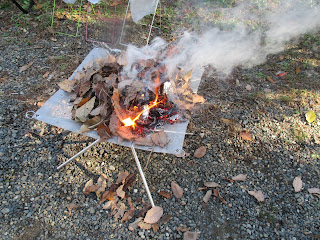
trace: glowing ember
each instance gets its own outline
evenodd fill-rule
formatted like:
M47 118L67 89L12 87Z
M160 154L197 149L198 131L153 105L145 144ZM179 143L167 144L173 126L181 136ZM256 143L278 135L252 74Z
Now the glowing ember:
M121 121L124 123L124 126L134 126L134 122L130 117L128 118L127 118Z

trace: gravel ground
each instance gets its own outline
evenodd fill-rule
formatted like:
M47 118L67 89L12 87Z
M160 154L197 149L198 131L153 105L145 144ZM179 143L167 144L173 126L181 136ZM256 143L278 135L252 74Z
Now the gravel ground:
M112 217L109 210L105 211L94 195L85 196L81 190L89 179L96 181L102 173L114 180L119 171L138 173L130 149L106 143L100 143L80 157L59 171L54 168L94 140L25 117L26 111L36 111L58 88L56 83L69 76L95 45L84 41L83 33L77 39L48 32L31 23L25 28L18 27L11 19L17 10L0 10L1 23L0 85L0 158L0 227L1 239L183 239L183 232L175 230L180 226L188 227L191 231L200 233L199 239L315 239L320 237L320 207L319 196L310 194L307 188L319 188L320 130L320 68L317 64L302 63L293 59L315 59L319 62L319 34L305 36L292 48L280 54L271 56L266 63L248 70L237 68L229 78L222 80L208 67L203 77L199 93L208 100L193 116L188 129L193 135L186 135L184 150L191 154L183 159L172 155L153 153L145 174L151 188L156 205L163 207L168 220L161 223L158 231L137 229L131 232L127 227L133 220L122 223ZM206 205L202 200L206 191L198 191L207 180L220 183L219 193L227 203L223 203L216 197L211 197ZM129 193L136 208L141 207L141 201L148 202L142 183L139 178L131 187ZM157 193L161 190L171 192L170 181L178 183L184 190L182 199L166 199ZM303 190L295 193L292 183L296 176L302 176ZM258 202L247 190L261 190L265 197L265 202ZM253 135L253 141L244 141L238 133L246 128ZM318 119L311 124L306 121L305 113L314 109ZM204 145L208 152L201 158L194 158L193 151ZM247 174L247 181L231 182L227 180L239 174ZM137 151L143 165L149 156L148 152ZM67 207L71 202L80 206L69 214ZM275 73L281 70L287 72L287 78L278 78ZM23 72L19 72L20 67L33 61L32 65ZM278 81L274 84L266 80L265 74ZM222 119L232 120L225 124ZM85 30L81 25L80 32Z

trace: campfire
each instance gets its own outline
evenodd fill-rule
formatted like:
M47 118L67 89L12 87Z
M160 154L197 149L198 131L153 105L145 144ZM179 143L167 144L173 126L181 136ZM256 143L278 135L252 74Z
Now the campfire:
M73 104L72 113L72 119L82 123L80 130L81 133L96 129L101 140L106 141L113 136L118 136L118 139L134 140L137 145L151 146L155 144L163 148L170 140L166 139L165 133L160 130L166 124L172 124L185 121L191 116L189 112L198 103L204 103L204 98L192 92L189 82L192 72L177 67L172 74L168 74L167 67L163 58L173 53L172 48L167 48L155 58L137 59L128 63L127 55L125 51L122 52L117 56L110 54L105 58L89 62L82 70L76 72L72 80L67 79L59 83L60 88L72 94L70 100ZM151 138L147 136L151 134Z

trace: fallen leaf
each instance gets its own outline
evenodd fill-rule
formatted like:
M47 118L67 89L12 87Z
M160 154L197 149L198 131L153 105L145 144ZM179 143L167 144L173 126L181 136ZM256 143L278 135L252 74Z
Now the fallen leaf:
M122 218L120 222L122 223L130 220L133 218L135 209L131 209L126 212L125 213Z
M251 141L253 140L252 136L250 132L246 130L242 130L240 133L240 137L244 140Z
M78 207L80 206L74 203L70 203L67 207L67 208L69 212L70 217L72 213L73 208L74 209L80 208Z
M313 123L311 122L315 121L316 117L316 115L314 111L311 110L309 111L305 114L306 119L309 123Z
M160 191L159 194L164 197L168 199L171 198L171 194L169 192L165 191Z
M111 138L112 134L108 126L106 126L104 122L102 122L98 125L97 129L97 133L100 138L101 141L106 141Z
M194 153L194 157L199 158L203 157L206 153L206 147L204 146L202 146L197 149L196 150Z
M190 228L183 225L180 226L175 228L177 229L175 230L182 232L186 232L190 230Z
M114 209L116 206L119 199L120 198L116 197L112 200L109 200L103 207L104 210L109 209Z
M161 224L165 224L166 223L171 219L172 215L170 214L166 214L168 215L165 215L160 219L158 223L161 225Z
M122 138L128 140L134 140L138 138L139 137L135 134L133 134L130 128L125 126L124 126L117 128L117 134Z
M125 196L125 192L123 190L123 186L125 185L121 185L116 191L117 195L121 198L123 199Z
M152 224L152 228L155 235L159 229L159 224L155 223L156 224Z
M207 187L216 188L216 187L220 187L221 186L217 183L213 182L206 182L203 184Z
M247 174L240 174L234 177L232 177L232 180L237 181L245 181L247 176Z
M129 224L129 227L128 227L130 231L134 231L138 226L138 225L143 219L144 218L140 217L139 218L134 221L134 222Z
M261 190L257 191L248 191L249 194L255 197L258 201L258 202L262 202L266 199L265 198Z
M102 195L100 200L99 203L102 203L107 200L111 201L115 199L115 197L113 197L117 194L115 192L111 191L105 191Z
M189 82L190 79L192 75L193 71L194 70L189 70L191 71L186 72L184 76L183 77L183 78L185 82Z
M251 91L252 90L252 86L248 84L246 86L246 90L249 91Z
M205 101L204 97L197 94L196 94L192 96L193 98L192 102L195 103L204 103Z
M224 123L228 125L233 123L232 120L223 118L221 118L220 121L222 121Z
M206 203L208 202L212 194L212 190L208 190L204 197L203 198L203 202Z
M79 91L79 96L83 96L84 94L88 92L91 87L91 82L89 79L88 81L81 83Z
M295 192L300 192L302 188L303 184L303 183L300 176L297 176L293 181L293 185Z
M219 193L218 189L214 189L214 196L218 198L223 202L221 203L226 203L225 199L221 197L220 193Z
M141 229L146 230L147 230L151 229L152 225L150 223L146 223L142 221L138 223L138 225Z
M197 240L197 239L200 235L200 234L196 232L192 232L189 231L185 232L183 236L183 240Z
M26 70L31 67L32 64L33 66L33 61L32 61L26 65L25 65L21 67L20 66L19 73L20 73Z
M300 72L301 71L299 66L296 66L296 74L299 74Z
M124 183L123 191L126 191L131 184L136 180L136 174L132 173L128 175L125 180Z
M62 81L63 82L58 83L59 88L69 93L73 91L74 86L76 82L75 80L70 81L69 79L66 79Z
M171 184L171 188L175 197L179 199L180 198L182 198L183 194L183 189L176 183L172 181Z
M281 71L279 71L275 74L279 77L281 77L281 78L286 76L287 74L288 73Z
M266 80L272 83L277 83L277 81L273 80L269 75L268 77L267 75Z
M87 190L86 190L88 187L93 185L93 181L91 178L85 185L83 189L83 192L86 196L87 195L91 192L87 192Z
M146 214L145 219L144 217L144 222L152 224L157 222L159 221L163 214L163 208L162 208L158 206L155 206L151 208Z
M320 189L318 188L309 188L308 191L310 194L320 194Z
M117 176L116 184L124 183L124 182L126 178L129 174L127 171L120 171Z
M164 131L158 131L160 132L153 133L149 136L151 136L151 141L152 139L153 143L162 148L168 144L168 140L167 135Z
M115 222L118 218L122 218L125 212L125 208L126 208L124 203L120 203L120 205L118 209L118 210L114 216Z
M136 145L145 146L153 146L154 144L151 139L143 138L144 137L140 137L136 139L135 138L134 142Z
M47 78L50 73L48 70L45 74L43 74L42 78Z
M86 122L90 113L92 110L94 106L96 97L92 97L91 99L82 106L76 110L75 119L78 121L82 122Z

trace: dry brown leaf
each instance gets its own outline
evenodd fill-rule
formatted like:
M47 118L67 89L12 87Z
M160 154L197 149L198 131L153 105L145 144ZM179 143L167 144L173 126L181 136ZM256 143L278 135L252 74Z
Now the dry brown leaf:
M169 192L165 191L160 191L159 194L164 197L168 199L171 198L171 194Z
M146 223L142 221L138 223L138 225L141 229L146 230L147 230L151 229L152 225L150 223Z
M191 102L196 103L204 103L205 101L205 99L201 96L197 94L196 94L191 97L193 97L193 101Z
M301 70L299 66L296 66L296 74L298 74L302 71Z
M97 133L100 138L101 141L107 141L110 137L111 139L112 134L108 126L106 126L104 122L103 122L99 124L97 128Z
M122 126L117 129L117 134L122 138L128 140L134 140L138 138L138 136L132 133L131 129L130 128L125 126Z
M87 81L86 81L82 83L81 83L79 92L79 96L83 96L84 94L88 92L91 87L91 81L89 80Z
M182 232L186 232L190 230L190 228L183 225L180 226L175 228L177 229L175 230Z
M69 212L70 217L72 213L73 208L74 209L80 208L78 207L80 206L74 203L70 203L67 207L67 208Z
M183 236L183 240L197 240L197 239L200 235L200 233L187 231L188 232L185 232Z
M172 181L171 184L171 188L175 197L179 199L180 198L182 198L183 194L183 189L176 183Z
M214 189L214 196L218 198L223 202L221 203L226 203L225 199L221 197L220 193L219 193L218 189Z
M268 77L267 75L266 80L272 83L277 83L277 81L273 80L269 75Z
M208 202L212 194L212 190L208 190L204 197L203 198L203 202L206 203Z
M96 97L92 97L91 99L82 106L76 110L75 117L76 120L82 122L86 122L90 113L92 110L94 106Z
M124 183L123 191L126 191L129 186L136 180L136 174L132 173L128 175L125 180Z
M303 184L303 183L300 176L297 176L293 181L293 185L295 192L300 192L302 188Z
M118 197L114 197L114 198L113 200L109 200L103 207L104 210L109 209L114 209L116 206L119 199Z
M114 198L118 198L113 196L117 195L116 194L115 192L111 191L105 191L102 195L100 200L99 203L102 203L107 200L111 201L116 199Z
M91 186L93 185L93 181L91 178L85 185L83 189L83 193L86 195L87 195L91 192L87 192L87 190L86 189Z
M247 176L247 174L240 174L234 177L232 177L232 180L237 181L245 181Z
M47 78L50 73L48 70L47 72L43 74L42 78Z
M168 144L168 140L167 135L164 131L158 131L160 132L153 133L150 135L151 137L152 142L158 146L160 146L162 148Z
M122 218L125 212L125 210L126 208L124 203L120 203L120 205L118 209L118 210L114 216L115 221L117 221L118 218Z
M33 61L31 61L31 62L26 65L25 65L21 67L20 66L19 73L20 73L26 70L32 66L33 65Z
M194 70L191 70L187 72L186 73L183 77L183 78L185 82L189 82L189 81L192 75L193 71Z
M232 120L223 118L222 118L219 120L228 125L229 125L233 123Z
M109 128L110 130L113 135L115 135L120 125L120 122L115 112L112 112L111 117L110 115Z
M139 218L134 221L134 222L129 224L129 229L130 231L134 231L138 226L138 225L143 219L144 218L140 217Z
M63 82L58 83L59 88L69 93L73 91L74 87L74 86L76 82L75 80L70 81L69 79L66 79L62 81Z
M310 194L320 194L320 189L318 188L309 188L308 191Z
M206 182L203 184L207 187L216 188L216 187L220 187L221 186L217 183L213 182Z
M125 213L122 218L120 222L122 223L130 220L133 218L135 209L131 209L126 212Z
M253 140L253 138L250 132L246 130L242 130L240 133L240 137L244 140L251 141Z
M155 235L159 229L159 225L160 224L156 223L151 225L154 233Z
M265 198L261 190L257 191L248 191L249 194L255 197L258 201L258 202L262 202L266 199Z
M206 153L206 147L204 146L202 146L197 149L196 150L194 153L194 157L199 158L203 157Z
M79 132L80 133L84 133L90 131L89 127L85 124L81 125Z
M117 176L116 184L123 183L125 182L125 180L129 174L127 171L120 171Z
M154 144L151 139L143 138L144 137L140 137L136 139L135 139L134 143L137 145L144 146L153 146Z
M124 185L121 185L116 191L117 195L121 198L123 199L125 196L125 192L123 190Z
M149 211L148 210L145 217L144 220L145 223L153 224L159 221L163 214L163 208L159 207L160 206L156 206L152 207Z

